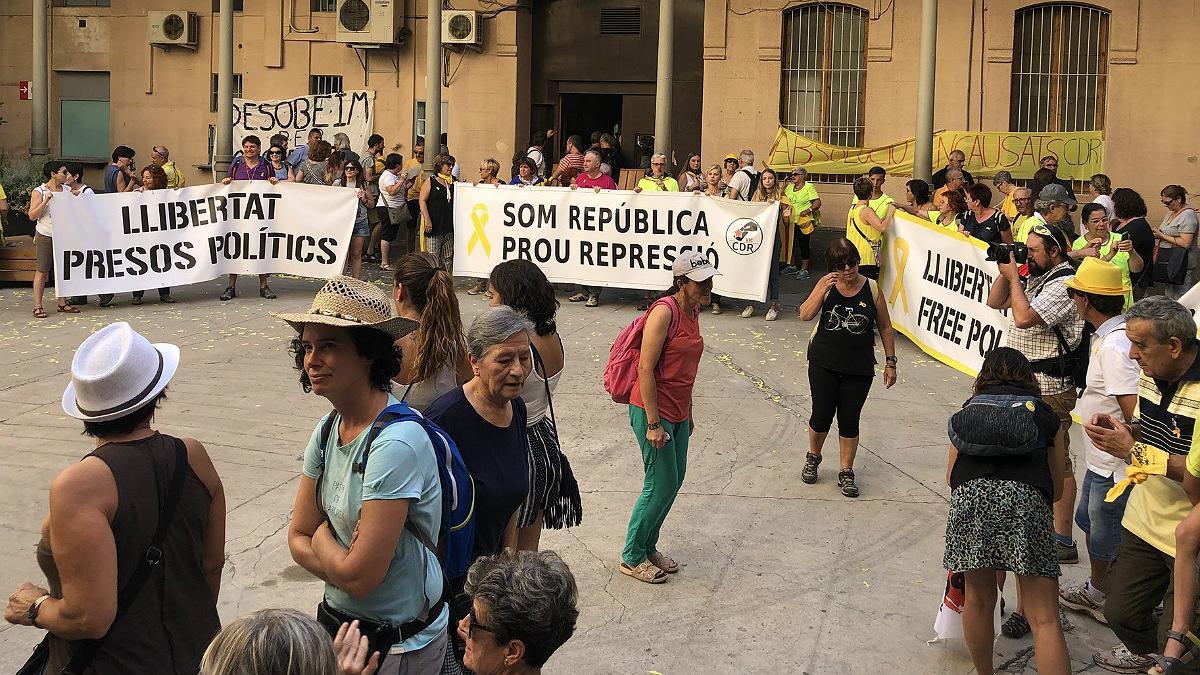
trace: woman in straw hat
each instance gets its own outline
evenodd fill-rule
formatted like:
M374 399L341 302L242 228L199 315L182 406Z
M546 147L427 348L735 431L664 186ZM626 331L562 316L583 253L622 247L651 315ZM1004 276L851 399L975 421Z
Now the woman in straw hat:
M395 315L390 297L375 285L348 277L335 276L319 291L307 313L275 314L297 330L291 346L302 389L327 398L335 410L318 422L304 452L304 465L288 535L292 558L326 583L318 618L332 634L346 621L359 620L367 634L382 624L401 628L401 634L383 632L372 642L379 653L382 673L439 673L446 659L447 611L442 601L443 579L438 559L413 535L404 533L408 519L433 541L439 541L442 513L440 482L433 448L422 426L405 420L385 426L369 445L369 461L363 466L372 423L387 406L400 402L391 393L391 379L400 371L400 357L393 343L415 329L418 323Z
M224 559L225 501L221 481L202 444L194 439L163 435L151 428L155 412L180 362L176 345L152 344L123 321L105 327L85 339L75 354L62 405L67 414L84 422L84 433L96 438L96 449L60 473L50 487L50 516L44 521L37 553L49 590L25 582L11 595L4 616L11 623L36 626L47 631L44 672L123 673L196 673L205 647L220 628L216 605Z

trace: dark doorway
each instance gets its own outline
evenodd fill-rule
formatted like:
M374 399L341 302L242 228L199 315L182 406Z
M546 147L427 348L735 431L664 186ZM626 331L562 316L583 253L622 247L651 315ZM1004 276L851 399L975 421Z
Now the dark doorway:
M565 153L565 139L571 135L578 134L584 139L582 151L590 147L590 137L593 132L611 133L618 138L622 119L622 96L614 94L560 94L560 123L558 127L563 135L560 148Z

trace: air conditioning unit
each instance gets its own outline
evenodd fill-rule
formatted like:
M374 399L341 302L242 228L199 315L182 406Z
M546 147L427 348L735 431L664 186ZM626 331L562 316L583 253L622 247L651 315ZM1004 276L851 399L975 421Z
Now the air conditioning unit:
M463 45L478 46L482 45L482 35L480 29L478 12L474 11L445 10L442 17L442 43L448 45Z
M199 24L199 18L196 13L188 11L148 11L148 40L151 45L176 46L182 46L194 49L198 44Z
M403 20L404 0L337 0L337 17L336 40L343 43L387 45L402 43L401 33L404 29Z

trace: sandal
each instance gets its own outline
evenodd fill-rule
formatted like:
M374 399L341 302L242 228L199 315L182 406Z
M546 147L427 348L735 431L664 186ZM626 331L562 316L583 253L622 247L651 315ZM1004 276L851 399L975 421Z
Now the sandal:
M386 272L390 272L394 271L392 267L389 264L385 263L381 263L380 266L380 270Z
M1183 633L1172 630L1167 630L1167 640L1175 640L1184 645L1186 651L1178 657L1150 655L1155 661L1159 670L1166 675L1171 675L1196 658L1200 653L1200 639L1190 631Z
M271 291L270 286L261 286L259 292L260 296L265 299L276 299L277 295Z
M65 304L57 304L57 312L60 313L78 314L81 311L77 308L69 305Z
M227 301L233 299L236 295L236 289L232 286L228 286L224 291L220 297L220 301Z
M33 315L35 318L42 319L47 318L47 314L42 306L36 306L33 310Z
M678 572L680 568L678 562L661 552L656 551L648 555L647 559L657 567L668 574L673 574Z
M589 295L582 293L577 293L569 297L567 301L574 303L578 302L582 302L588 300Z
M667 580L667 574L648 560L646 560L635 567L631 567L626 563L622 562L620 566L620 571L624 574L646 583L655 584L665 583Z

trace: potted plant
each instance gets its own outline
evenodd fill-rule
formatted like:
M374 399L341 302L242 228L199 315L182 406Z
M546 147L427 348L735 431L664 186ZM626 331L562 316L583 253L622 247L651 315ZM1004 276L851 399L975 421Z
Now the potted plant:
M42 162L34 159L20 159L7 155L0 154L0 184L6 193L9 210L8 219L4 227L4 236L33 235L34 223L30 221L27 215L30 204L30 195L36 187L44 182L42 174Z

